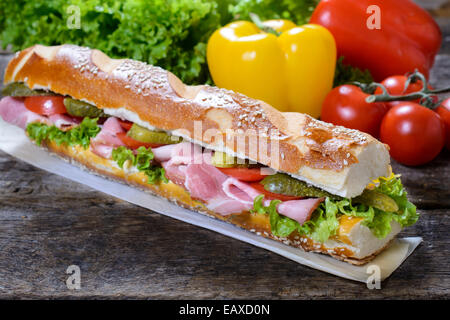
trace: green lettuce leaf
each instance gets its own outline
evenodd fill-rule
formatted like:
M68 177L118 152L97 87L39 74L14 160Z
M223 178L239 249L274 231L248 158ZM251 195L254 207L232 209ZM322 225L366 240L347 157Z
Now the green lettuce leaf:
M298 231L301 235L306 235L316 241L320 242L324 242L330 237L336 234L337 230L339 226L338 215L338 207L336 203L332 200L330 198L326 198L324 202L313 212L311 219L301 226L299 226Z
M119 167L123 169L124 164L126 161L130 161L134 166L135 164L135 157L132 150L127 148L125 146L121 146L112 150L112 159L117 163Z
M28 124L26 130L29 137L36 142L37 145L41 145L42 141L47 140L53 141L58 145L64 144L69 146L80 145L85 149L89 148L91 138L95 137L101 130L97 124L98 118L86 118L77 126L67 131L63 131L59 129L54 125L50 126L42 123L32 123Z
M56 45L68 43L96 48L115 58L131 58L160 66L172 72L188 84L203 83L210 78L206 60L206 44L211 34L217 29L235 19L247 19L249 12L255 12L265 19L285 18L290 19L299 24L307 22L318 0L156 0L149 1L143 0L70 0L1 0L0 5L0 42L3 47L10 45L13 51L21 50L37 43L48 45ZM68 10L70 5L80 10L79 28L70 28L68 22L75 21L74 11Z
M399 212L393 213L392 218L396 221L403 227L407 227L412 225L416 223L419 217L419 215L416 210L416 206L407 200L407 193L404 188L402 184L399 175L388 178L381 177L379 184L376 188L377 191L385 194L389 196L394 199L397 204L399 208Z
M261 214L268 214L270 222L272 234L279 237L286 237L288 236L299 227L299 223L296 221L284 216L280 215L277 211L277 205L282 202L279 200L272 200L269 205L270 206L265 207L263 203L264 195L260 195L254 199L254 209L251 211Z
M388 212L384 212L374 208L376 212L371 220L367 220L367 219L363 221L363 224L369 228L375 236L381 239L385 238L391 231L391 223L393 218L393 214Z
M249 13L255 13L260 17L262 21L272 19L285 19L290 20L299 25L307 23L314 9L320 1L318 0L301 0L303 1L295 0L243 0L239 1L236 1L236 4L229 4L229 10L235 19L249 19Z
M160 66L173 72L184 81L190 83L202 83L206 80L208 73L205 50L207 41L212 32L221 26L221 17L217 10L218 5L216 1L206 0L126 0L122 1L110 0L51 0L1 0L0 5L0 38L3 48L10 44L14 52L38 43L49 45L69 43L96 48L115 58L131 58ZM79 28L69 28L67 23L74 20L74 12L69 10L69 6L78 7L80 13Z
M347 64L343 64L344 57L342 56L337 60L333 86L336 87L344 84L348 84L352 82L368 83L372 83L374 80L369 70L362 70Z
M165 170L161 166L153 165L151 163L154 157L154 156L150 148L141 147L136 150L137 154L134 154L132 150L127 148L123 146L121 146L112 150L112 159L117 163L119 167L123 169L125 161L129 161L134 166L141 172L145 173L148 179L148 184L155 184L161 181L167 184L168 180L165 175Z

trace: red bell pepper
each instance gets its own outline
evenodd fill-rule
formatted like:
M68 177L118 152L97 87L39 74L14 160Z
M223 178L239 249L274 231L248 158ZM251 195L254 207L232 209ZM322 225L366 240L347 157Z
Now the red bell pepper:
M362 69L369 69L376 81L381 81L388 76L412 72L417 69L428 77L431 68L442 41L442 33L430 14L409 0L322 0L313 13L310 22L324 26L334 35L337 45L338 55L345 57L344 62ZM374 5L379 6L379 29L373 28L374 16L375 12L367 9Z

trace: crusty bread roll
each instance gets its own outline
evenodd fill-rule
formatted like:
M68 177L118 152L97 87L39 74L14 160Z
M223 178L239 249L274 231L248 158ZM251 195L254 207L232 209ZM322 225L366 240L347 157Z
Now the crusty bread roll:
M5 75L5 84L15 81L23 82L33 89L45 89L91 103L110 115L129 120L147 128L164 130L198 144L242 158L247 158L284 172L334 194L349 198L359 195L370 181L389 173L389 155L387 146L367 134L322 122L303 114L295 113L282 113L265 103L231 91L209 86L186 86L173 74L160 68L136 61L111 59L98 50L70 45L47 47L39 44L18 53L8 66ZM241 143L242 131L256 135L267 142L267 151L262 152L249 150L250 143ZM218 135L226 135L226 139L212 139Z
M110 115L134 122L146 128L166 131L213 150L222 151L240 158L250 159L291 175L334 194L349 198L359 195L372 180L390 174L388 147L367 134L322 122L303 114L293 113L282 113L265 103L231 91L208 86L187 86L171 73L159 68L136 61L111 59L99 51L72 45L66 45L50 47L35 45L16 54L7 67L4 82L22 82L32 89L44 89L91 103ZM285 239L271 235L268 216L247 212L237 215L223 216L207 209L202 203L191 198L185 189L173 183L149 185L144 174L119 168L114 161L101 158L90 151L76 146L58 146L52 142L47 142L46 147L51 151L98 174L135 185L176 203L181 206L225 220L250 231L310 251L321 252L354 264L363 264L370 260L390 242L401 229L396 222L392 222L392 231L385 239L379 239L357 218L341 217L339 233L324 243L318 243L307 237L300 236L295 232ZM240 130L249 130L268 143L267 154L255 153L239 141ZM226 135L226 139L213 138ZM200 122L201 128L196 127Z

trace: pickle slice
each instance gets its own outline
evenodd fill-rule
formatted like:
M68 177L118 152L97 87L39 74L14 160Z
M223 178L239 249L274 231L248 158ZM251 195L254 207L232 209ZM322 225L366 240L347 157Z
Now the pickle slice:
M340 197L331 194L318 188L309 185L305 182L296 179L286 174L278 173L277 174L268 176L261 181L261 182L266 190L274 193L292 196L305 197L328 197L332 199L341 199Z
M353 202L368 205L386 212L398 212L399 208L396 202L390 197L386 195L375 190L365 189L363 193L359 196L352 199Z
M33 90L29 88L24 84L19 82L14 82L7 85L3 88L1 92L2 96L24 97L31 96L51 96L56 95L53 93L48 91L42 90Z
M127 135L133 139L142 142L146 143L163 144L173 144L178 143L182 141L182 137L171 136L165 132L159 131L152 131L142 127L134 123L128 132Z
M251 161L247 159L238 158L219 151L215 151L211 159L211 164L216 167L223 168L251 168L260 167L261 165L253 161Z
M93 118L100 117L104 117L106 116L102 110L88 103L78 100L70 98L65 98L64 100L64 104L66 108L68 114L78 117L88 117Z
M212 165L218 167L223 168L227 168L236 167L237 165L237 158L226 154L226 153L215 151L211 159L211 161Z

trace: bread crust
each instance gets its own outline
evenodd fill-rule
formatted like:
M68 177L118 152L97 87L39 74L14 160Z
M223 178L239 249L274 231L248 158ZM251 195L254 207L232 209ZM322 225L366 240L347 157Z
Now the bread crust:
M115 165L114 161L101 158L90 151L79 146L66 146L62 145L58 146L55 142L43 141L43 147L52 153L92 173L124 184L133 186L157 196L168 200L176 204L181 207L224 221L228 222L236 226L255 233L260 236L278 241L288 245L308 251L325 254L354 265L362 265L367 263L371 260L380 252L390 244L389 240L380 248L364 257L357 257L359 248L353 246L340 241L335 237L333 245L317 242L305 236L301 236L296 232L292 233L289 237L278 237L273 235L270 231L270 223L267 215L246 212L236 215L222 216L206 208L206 206L199 201L192 199L187 191L183 188L171 182L167 184L162 183L153 185L148 183L145 174L133 172L129 173Z
M48 47L36 45L17 53L7 67L4 80L5 84L16 81L23 82L33 89L45 89L91 103L113 115L120 113L124 118L132 117L138 124L167 131L214 150L223 151L244 158L248 158L293 176L337 195L352 197L361 193L370 181L388 173L389 157L387 146L365 133L327 124L300 113L282 113L265 103L228 90L207 86L187 86L171 73L160 68L132 60L119 60L111 59L98 50L70 45ZM252 143L245 143L239 138L243 133L258 139L256 151L252 149ZM264 152L260 146L265 143Z

